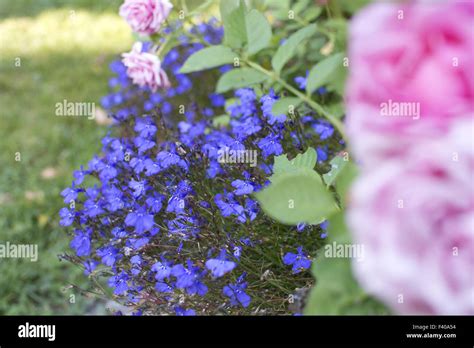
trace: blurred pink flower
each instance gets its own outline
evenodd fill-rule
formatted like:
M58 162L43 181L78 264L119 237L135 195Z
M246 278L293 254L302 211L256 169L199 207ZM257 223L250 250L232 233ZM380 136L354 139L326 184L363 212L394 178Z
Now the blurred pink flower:
M453 124L451 130L438 139L419 143L417 147L411 148L403 158L382 163L372 171L364 173L356 182L351 191L348 223L354 236L354 242L364 245L364 259L353 264L355 274L362 286L369 292L380 298L397 313L410 314L474 314L474 146L473 135L474 129L472 120L459 120Z
M132 28L136 32L140 34L147 35L155 33L159 30L162 24L168 16L173 6L169 0L126 0L121 6L119 12L120 16L122 16Z
M435 138L448 130L453 118L472 118L474 114L474 33L472 25L474 18L474 3L451 1L424 2L420 1L409 4L398 4L380 3L371 5L360 12L350 25L349 58L350 71L346 93L347 109L347 129L356 156L366 163L377 163L390 157L400 155L423 138Z
M136 42L133 47L131 52L122 54L122 61L127 68L127 75L132 79L133 83L143 87L148 86L152 91L156 91L159 87L166 88L170 86L168 78L164 70L161 69L161 63L159 59L155 54L144 52L142 52L142 42Z

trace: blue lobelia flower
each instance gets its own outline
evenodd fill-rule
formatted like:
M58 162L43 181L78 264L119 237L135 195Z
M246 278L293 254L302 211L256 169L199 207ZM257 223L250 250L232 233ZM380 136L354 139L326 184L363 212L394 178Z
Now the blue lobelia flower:
M285 114L283 114L275 115L272 111L273 104L279 99L275 95L273 89L271 89L269 93L270 94L264 95L261 97L260 101L262 105L261 107L263 114L267 119L269 124L273 125L276 123L283 123L285 122L287 118Z
M155 288L158 292L163 293L172 293L174 288L165 282L158 281L155 285Z
M321 147L317 147L316 149L318 161L319 163L324 162L328 159L328 148L326 144L325 146Z
M156 133L157 129L155 125L151 123L149 119L138 119L134 128L134 130L140 134L140 137L147 138L151 137L152 136Z
M146 161L148 160L152 161L150 159L143 157L135 157L130 160L130 167L134 169L135 174L139 174L145 170L146 166Z
M171 270L171 275L177 278L176 287L180 289L186 289L189 295L197 294L203 296L207 293L208 289L206 285L201 282L200 279L203 274L198 267L193 266L191 261L189 259L187 262L187 268L180 264L173 266Z
M134 192L132 193L135 198L137 198L144 194L146 190L146 180L138 181L137 181L133 179L129 182L129 186Z
M73 223L75 215L73 211L68 209L69 208L61 208L59 214L61 219L60 220L60 225L63 226L69 226Z
M236 263L235 262L226 260L226 252L223 248L219 257L220 258L213 258L206 261L206 268L210 270L212 275L212 276L217 277L215 278L221 277L225 274L231 271L236 267Z
M165 262L156 262L151 268L152 271L156 272L155 279L159 281L163 281L164 279L169 277L171 274L171 269L172 269L169 263Z
M154 218L152 214L147 213L146 209L141 207L136 210L129 213L128 214L125 219L125 224L128 226L134 226L135 230L138 234L142 234L144 232L149 231L153 227L154 223Z
M305 229L307 225L304 223L298 223L297 226L297 231L300 232L304 231L304 229Z
M84 273L86 276L92 273L96 268L99 263L96 261L92 259L89 259L83 262L84 269Z
M208 291L208 287L204 284L201 282L196 280L190 287L186 288L186 290L189 295L193 295L196 294L200 296L204 296Z
M195 316L196 314L194 310L192 309L187 309L187 310L179 306L178 305L175 309L176 315L181 316Z
M76 200L76 199L78 195L79 189L75 189L74 186L75 186L73 182L71 189L70 187L67 188L62 191L61 194L62 195L64 199L64 203L68 204Z
M104 197L107 203L106 206L107 210L111 212L115 212L119 210L123 209L125 204L123 200L122 201L123 194L121 190L114 186L110 186L112 187L104 187L103 192Z
M103 264L107 266L113 266L119 257L118 253L118 249L111 246L105 246L105 247L97 249L96 254L100 257Z
M81 165L81 169L76 171L74 171L73 175L75 179L74 182L73 180L74 185L78 185L82 184L83 181L85 177L88 173L88 171L84 171L82 166Z
M334 132L334 127L330 124L323 120L321 120L316 122L311 126L314 130L319 136L321 140L325 140L332 136Z
M71 248L75 249L76 251L77 256L87 256L90 254L91 248L90 231L86 232L78 230L75 231L75 236L72 240L70 244Z
M269 134L268 136L259 140L257 144L258 146L262 151L262 153L264 157L265 158L271 155L280 155L283 153L283 149L279 141L279 137L277 135Z
M237 189L233 192L237 195L244 195L252 193L254 190L254 189L253 185L245 181L241 180L235 180L230 184Z
M251 297L245 292L246 286L247 288L247 283L243 282L243 283L230 284L226 285L223 289L223 294L230 299L231 306L236 306L240 305L245 308L248 307L251 301Z
M320 224L319 227L321 227L321 229L325 232L321 233L321 238L326 238L327 236L327 229L329 224L328 220L326 220Z
M283 260L284 264L287 265L292 265L292 272L295 274L299 273L302 271L311 267L311 261L308 256L304 253L301 246L297 248L297 254L289 252L288 253L284 255Z
M174 265L171 270L171 275L172 275L177 278L176 286L179 288L185 288L193 285L195 277L192 271L186 268L181 264L177 264L179 265Z
M99 167L99 177L102 182L107 182L112 179L116 177L118 173L117 169L113 166L107 163L107 164L100 162Z
M304 77L302 76L298 76L294 78L295 83L297 84L299 89L303 90L306 89L307 77L308 76Z
M147 198L146 201L147 206L150 208L151 212L156 214L157 213L161 210L162 206L163 196L158 194L154 194L154 195Z
M173 165L175 165L179 163L181 159L178 155L167 151L162 151L157 154L156 159L157 159L159 164L162 168L166 169Z
M153 148L156 144L154 141L141 137L137 137L134 139L134 143L135 145L138 149L140 154L144 153L149 150Z
M140 249L149 243L149 238L145 237L141 237L143 238L130 238L127 242L127 246L128 246L134 250L136 250Z
M143 161L143 162L146 176L150 176L158 174L162 169L159 164L160 163L156 162L149 158L148 158Z
M110 287L114 288L114 294L117 295L121 295L125 293L129 288L127 281L129 280L129 276L123 270L120 274L110 277L108 283Z
M225 97L221 94L219 94L213 93L209 95L209 98L213 107L223 107L225 104Z
M236 202L232 193L228 193L224 195L222 194L218 194L213 198L216 204L220 210L223 217L227 217L232 215L237 216L238 221L243 223L247 221L245 216L244 209L237 201Z

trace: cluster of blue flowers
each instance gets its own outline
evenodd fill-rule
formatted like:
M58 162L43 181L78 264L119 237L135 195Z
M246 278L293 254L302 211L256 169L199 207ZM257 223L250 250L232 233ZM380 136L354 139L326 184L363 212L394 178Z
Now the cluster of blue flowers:
M234 92L234 101L227 105L225 96L205 90L204 85L214 86L218 73L212 70L198 74L184 75L177 73L185 58L201 46L191 43L169 51L162 66L173 76L172 88L155 94L132 85L121 63L114 62L110 68L118 75L109 81L115 91L102 99L103 106L114 114L120 125L102 140L102 152L74 174L72 185L61 193L67 206L60 210L60 225L74 227L71 245L88 275L100 274L105 269L113 273L107 281L115 294L141 313L173 313L177 315L208 314L272 306L267 297L279 294L283 303L291 293L282 293L283 286L272 287L282 273L292 279L293 288L307 286L311 257L302 249L316 250L326 226L284 226L276 223L263 214L252 194L264 188L272 171L273 157L283 154L295 155L311 146L316 146L319 161L324 162L337 151L337 146L328 146L328 141L336 137L332 126L309 112L303 116L292 118L272 114L272 106L279 97L271 90L266 94L247 87ZM212 43L220 41L223 32L212 23L191 29ZM193 99L186 93L195 85L196 77L200 82L198 90L207 94L197 99L193 88ZM261 272L269 270L275 275L275 282L266 282ZM248 161L250 154L254 154L255 162ZM220 122L214 117L225 113Z

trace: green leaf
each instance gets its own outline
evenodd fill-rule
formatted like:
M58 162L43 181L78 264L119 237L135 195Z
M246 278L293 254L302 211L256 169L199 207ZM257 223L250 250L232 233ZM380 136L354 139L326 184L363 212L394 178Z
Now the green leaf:
M316 164L317 158L317 152L312 148L308 148L304 154L298 154L292 161L288 160L287 155L274 156L273 174L277 175L285 172L298 170L300 168L304 168L313 169Z
M185 15L188 17L203 13L204 12L210 7L216 3L217 3L217 0L207 0L203 2L203 0L183 0L186 2L186 6L189 12Z
M340 4L341 10L350 14L353 14L359 10L363 7L366 6L372 2L374 0L352 0L350 1L340 1Z
M350 160L346 165L341 171L338 175L335 186L338 195L343 205L346 206L348 199L348 191L354 180L357 176L358 172L357 166Z
M341 101L339 102L338 102L326 105L326 110L331 114L337 118L342 118L343 115L344 117L345 112L345 108L344 103L345 102Z
M307 315L390 315L389 311L385 306L362 290L352 276L350 260L342 258L320 258L313 261L313 272L317 280L315 287L311 291L304 313Z
M229 71L222 75L218 81L216 89L217 93L222 93L228 91L232 89L236 89L263 82L268 78L268 76L254 69L246 67L241 68L236 68Z
M285 97L287 98L282 98L278 100L273 104L272 109L272 114L274 115L291 114L290 109L292 106L293 110L297 108L302 102L302 100L296 97Z
M267 47L270 42L272 34L271 27L266 18L262 13L255 9L248 11L245 1L229 0L222 0L220 6L221 16L223 20L224 30L224 44L233 48L243 48L247 43L247 52L251 55L256 53L262 49Z
M327 228L328 236L327 241L331 243L333 242L340 243L351 243L351 237L345 220L345 216L343 211L339 211L339 212L331 216L328 220L328 230Z
M286 155L282 155L274 157L273 174L269 179L272 183L276 177L280 174L297 170L297 168L291 164L291 162L287 159Z
M241 3L241 0L219 0L219 8L222 22L226 22L225 21L233 12L235 10L239 8ZM245 6L245 1L243 1L244 3L243 5Z
M300 1L296 1L292 7L292 9L294 12L294 13L298 14L304 10L307 10L310 4L310 1L312 0L298 0Z
M266 10L266 3L265 5L266 0L246 0L247 2L248 7L251 9L256 9L260 11L262 11Z
M276 19L284 21L284 20L288 20L288 12L290 9L290 0L265 0L265 4L269 10L270 9L272 14Z
M241 0L222 0L220 3L220 10L224 28L224 44L234 48L242 48L247 41L246 22L245 18L246 12L246 8L245 1Z
M265 213L272 218L284 224L291 225L295 225L301 222L307 223L311 223L322 220L336 211L335 203L331 195L323 184L318 174L313 170L305 167L301 167L294 171L289 171L276 175L271 184L255 195Z
M231 106L238 102L240 102L240 99L236 98L227 98L225 101L224 111L225 110L226 110Z
M226 114L222 114L224 115L221 115L213 117L212 122L213 126L217 128L224 127L228 125L230 121L230 116Z
M314 6L309 8L302 14L305 21L309 22L314 20L319 17L322 12L322 7L314 7Z
M389 314L389 311L383 305L373 298L365 293L359 286L352 274L351 262L351 258L334 257L335 247L352 243L345 223L343 213L339 212L329 219L328 235L329 243L320 250L319 254L313 262L312 272L316 279L316 284L312 290L309 297L308 303L305 309L305 314L314 315L338 315ZM352 249L357 250L363 252L363 249Z
M291 159L291 164L299 168L305 167L306 168L313 169L316 164L317 158L317 153L314 148L308 148L308 150L303 154L298 154L292 161Z
M262 13L255 9L248 11L244 1L231 0L221 1L220 8L224 26L224 41L225 45L235 48L242 48L247 43L247 51L250 55L254 54L267 47L271 40L272 34L271 27L265 16Z
M217 67L226 64L234 63L233 62L236 55L231 49L225 46L219 45L215 46L211 46L198 51L190 56L185 62L180 70L180 73L189 73Z
M338 53L323 60L315 65L310 71L308 76L306 89L309 94L315 91L315 90L331 81L331 77L340 69L345 69L343 65L344 53Z
M330 162L331 166L331 170L327 173L322 176L324 180L328 186L332 185L335 181L338 175L349 162L349 161L345 159L343 155L336 155Z
M249 54L254 54L258 52L262 49L267 47L271 39L272 33L270 25L264 15L258 11L254 9L247 13L245 18L246 20L247 41L248 45L247 50Z
M330 91L334 91L340 95L340 97L344 95L347 76L348 72L346 68L340 68L342 69L337 69L331 77L330 80L327 85L327 89Z
M321 54L321 50L327 43L328 45L328 39L325 37L317 36L315 35L309 39L307 44L308 48L305 55L308 60L315 61L320 61L326 57Z
M334 52L342 52L346 51L347 44L348 22L345 18L333 18L325 21L321 23L321 26L324 31L332 33L332 36L334 40L333 45L334 43Z
M317 28L315 24L311 24L311 25L299 30L290 36L283 45L279 47L272 59L272 66L277 73L279 73L285 64L293 57L296 52L297 47L301 44L302 41L308 38L316 33Z

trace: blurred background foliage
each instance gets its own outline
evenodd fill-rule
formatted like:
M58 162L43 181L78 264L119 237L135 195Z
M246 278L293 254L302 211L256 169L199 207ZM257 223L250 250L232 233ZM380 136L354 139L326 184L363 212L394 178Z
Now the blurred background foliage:
M122 0L0 0L0 243L38 244L39 257L37 263L26 259L0 259L0 314L71 314L104 312L104 304L97 302L97 298L80 296L77 290L65 287L72 283L86 288L88 283L81 270L66 262L58 262L58 254L68 249L69 237L58 225L58 211L62 205L59 193L72 181L71 172L90 159L100 148L99 140L107 131L107 127L85 117L59 117L55 115L55 104L64 100L75 102L95 102L97 108L100 96L106 93L109 73L108 64L118 53L129 50L133 40L130 29L117 13ZM15 153L20 153L21 161L15 161ZM75 294L75 303L70 303L71 294ZM16 67L19 57L21 65Z

